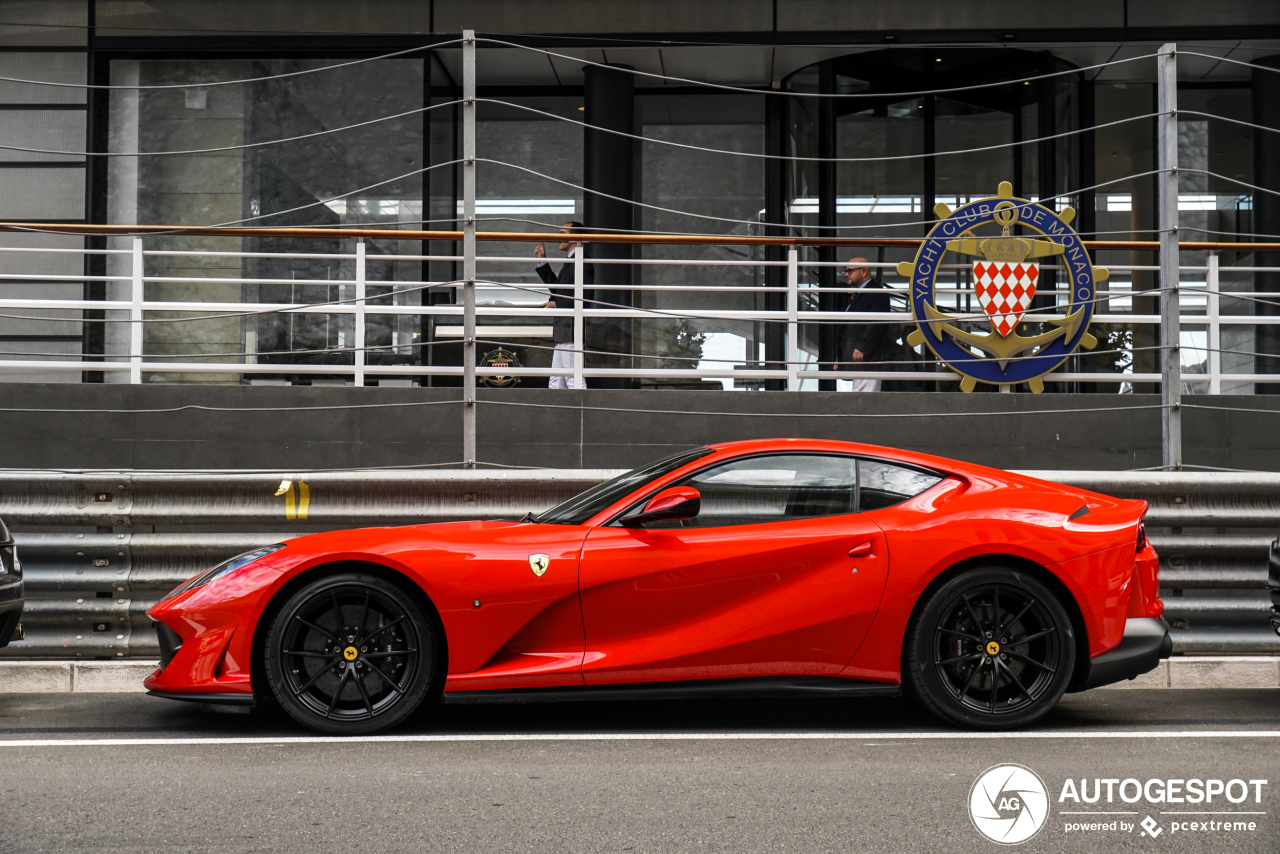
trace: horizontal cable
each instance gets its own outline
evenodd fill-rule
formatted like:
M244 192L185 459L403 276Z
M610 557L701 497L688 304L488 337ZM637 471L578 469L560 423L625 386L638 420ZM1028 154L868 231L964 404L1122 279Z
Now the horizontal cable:
M570 348L488 339L476 339L475 343L527 350L559 350L591 356L609 356L640 360L692 362L698 364L709 362L718 364L760 366L760 370L780 369L794 364L798 366L828 364L815 356L811 359L787 360L670 356ZM266 350L217 353L183 354L165 354L143 353L141 359L148 361L171 359L194 363L214 358L273 357L383 351L463 343L461 338L392 345L304 350ZM132 357L127 353L98 353L62 354L6 351L0 354L0 371L9 357L19 356L45 359L55 363L61 360L81 360L87 357L110 359L117 364ZM941 364L942 360L930 356L919 359L883 360L879 359L837 360L841 365L865 365L869 371L891 366ZM1155 345L1141 347L1075 352L1067 355L1092 356L1172 349L1171 345ZM241 362L204 362L239 369L238 373L254 373L253 368L260 364L288 366L290 362L249 363ZM1040 359L1061 360L1068 356L1038 353L1019 357L1019 361L1032 361ZM333 364L334 372L350 372L354 364ZM422 365L422 373L429 376L435 366ZM1182 345L1181 349L1198 351L1208 349ZM510 366L514 371L533 366ZM299 365L314 365L314 362L300 362ZM1239 351L1221 350L1216 352L1234 353Z
M241 475L290 473L296 476L316 474L373 472L458 467L465 467L463 460L454 462L409 464L331 468L307 468L239 469L235 468L219 469L195 468L151 469L142 468L120 469L38 468L0 467L0 473L44 473L86 475L98 475L126 473L130 476L139 475L157 475L162 476L180 474ZM507 468L501 464L476 462L480 465Z
M0 318L52 322L89 323L168 323L299 313L305 309L344 305L360 302L360 298L349 298L254 311L236 311L176 318L78 318L26 315L0 314ZM603 300L584 298L580 302L606 310L632 310L655 316L687 320L766 323L790 323L788 318L717 318L666 310L621 305ZM903 311L903 320L802 319L806 311L800 310L801 319L795 321L805 326L830 324L841 325L853 323L861 325L901 325L915 323L914 317ZM1083 304L1095 304L1114 299L1127 299L1157 294L1169 288L1157 288L1102 294ZM364 302L435 288L465 285L464 279L411 287L385 294L366 296ZM485 284L547 296L547 286L523 285L484 279L474 279L475 284ZM486 308L511 308L499 316L537 316L538 312L548 310L534 305L524 306L482 306ZM1054 305L1026 309L1023 316L1060 312L1065 306ZM984 313L951 316L950 321L980 321L988 319ZM45 310L124 312L126 308L87 309L79 307ZM907 299L906 291L881 287L891 298ZM146 305L145 312L183 311L187 309L167 309ZM626 290L625 286L592 285L592 289L613 290ZM578 297L566 294L562 299L578 301ZM549 318L570 316L569 315L544 315ZM435 306L417 306L428 310ZM429 310L417 314L431 314ZM602 319L594 316L589 320Z
M1280 308L1280 292L1275 293L1272 297L1261 297L1245 293L1230 291L1223 291L1219 290L1215 292L1218 297L1222 299L1232 299L1249 302L1262 304ZM1202 293L1201 288L1196 288L1192 290L1192 293ZM1187 290L1186 288L1179 287L1180 292Z
M1158 112L1126 118L1102 124L1016 142L1002 143L973 148L877 157L815 157L791 155L776 155L711 148L652 138L599 126L591 125L585 122L512 102L497 99L477 98L477 102L503 105L578 126L582 128L649 143L705 153L721 154L760 159L799 162L857 163L908 160L954 155L977 153L1039 143L1169 114Z
M697 232L634 228L616 228L600 226L594 226L590 229L593 234L626 234L647 235L652 234L695 237L724 237L723 233ZM456 216L436 219L354 222L346 222L325 227L335 229L393 225L431 225L445 223L459 223L461 218ZM511 216L477 215L476 222L508 222L534 225L554 231L564 226L564 221L543 221ZM1156 234L1166 233L1172 229L1142 228L1127 228L1120 230L1076 232L1083 239L1105 235ZM818 229L820 225L796 224L786 227L805 229ZM748 220L747 223L761 227L771 226L766 222ZM80 252L91 254L95 250L47 250L49 251ZM387 229L387 238L395 238L394 230ZM938 222L933 220L907 224L917 225ZM114 250L115 254L127 254L128 250ZM1079 192L1087 192L1090 188L1065 194L1069 196ZM393 260L379 256L368 260ZM1280 238L1280 235L1255 235L1261 237L1271 237ZM462 260L460 255L452 258L438 260ZM1210 232L1234 235L1238 232ZM32 252L47 251L43 249L31 249ZM477 199L478 203L487 200L482 197ZM0 251L13 251L1 247ZM811 216L803 213L796 216Z
M339 354L362 352L368 353L460 343L461 339L452 340L440 339L435 341L421 341L396 344L307 349L238 351L227 351L212 353L165 354L155 353L143 353L141 357L147 360L181 359L187 361L193 361L223 358L275 357ZM36 357L47 357L52 361L59 359L80 359L87 356L118 360L132 358L129 353L76 353L63 354L43 352L25 352L5 351L0 353L0 367L5 358L13 356ZM256 363L225 363L245 367L251 367ZM337 364L333 366L338 369L352 367L345 364ZM71 322L80 322L77 318Z
M462 280L456 280L406 287L389 293L311 303L302 303L283 308L264 309L259 311L231 311L177 318L78 318L0 314L0 318L56 322L93 323L169 323L254 317L275 314L285 314L298 313L302 310L352 304L390 298L402 294L442 287L451 287L466 283ZM82 308L46 309L64 311L87 311L92 310L118 312L129 311L125 308L88 309ZM182 311L187 309L170 309L147 306L144 310L149 312ZM383 287L395 287L394 283L366 282L366 286ZM336 282L333 286L343 286L343 282Z
M587 355L618 356L635 359L669 361L762 365L766 370L772 365L787 366L792 365L827 364L818 358L797 360L753 359L744 358L730 359L725 358L655 355L596 350L587 348L580 349L568 348L568 352ZM1156 345L1121 349L1097 350L1071 354L1086 356L1172 349L1172 345ZM918 365L928 362L937 363L943 361L931 356L920 359L902 360L864 360L861 364L877 366ZM538 345L488 339L476 339L478 343L525 349L552 350L559 349L553 345ZM1029 359L1042 358L1062 359L1063 355L1051 356L1037 354L1025 357ZM841 364L855 364L854 360L836 360ZM1191 349L1184 345L1183 349Z
M1191 110L1179 110L1175 112L1179 117L1183 115L1193 115L1230 123L1237 125L1259 130L1267 131L1273 133L1280 133L1280 128L1266 126L1220 115Z
M462 400L442 400L438 401L414 401L359 404L309 405L304 406L228 407L199 404L187 404L173 407L124 409L120 408L52 408L30 407L0 407L0 412L29 413L56 413L79 414L91 413L112 414L160 414L190 411L231 412L276 412L350 410L418 407L438 405L461 404Z
M623 234L636 234L640 235L655 234L697 237L712 237L721 235L704 232L687 232L651 229L632 229L610 228L595 226L590 230L594 233ZM553 230L563 227L563 222L540 221L522 218L495 216L477 216L477 222L511 222L534 225ZM1125 235L1143 233L1160 234L1169 230L1154 229L1130 229L1106 231L1076 232L1080 237L1106 235ZM819 229L818 225L797 224L786 227L805 229ZM423 224L441 222L456 222L456 219L422 221ZM762 227L776 227L763 222L747 221ZM916 225L936 223L936 220L926 222L906 223L902 225ZM1225 234L1236 234L1236 232L1221 232ZM381 223L368 223L368 225L376 225ZM1280 238L1280 234L1273 237Z
M1225 348L1215 348L1190 344L1179 344L1179 350L1189 350L1197 352L1214 353L1250 356L1255 358L1259 357L1268 358L1280 358L1280 353L1271 353ZM1219 370L1219 374L1224 380L1229 378L1231 374ZM1280 373L1276 376L1280 380Z
M1182 50L1178 50L1177 54L1183 56L1195 56L1236 65L1267 71L1274 73L1280 73L1280 68L1219 56L1191 51Z
M722 217L700 214L657 206L597 191L517 164L485 158L476 158L476 163L486 163L513 169L599 197L621 202L637 207L658 212L705 220L755 226L775 227L788 229L805 228L819 228L826 230L838 231L896 228L925 225L934 225L940 220L934 219L914 222L879 224L802 226L786 223L778 223ZM1133 179L1162 173L1167 170L1156 169L1130 175L1048 197L1017 207L1022 208L1035 204L1043 206L1045 202L1075 196L1081 193Z
M125 85L64 83L0 76L0 82L73 89L95 90L151 91L181 89L196 89L255 83L309 75L399 57L461 43L463 39L459 38L447 41L413 47L390 53L332 64L318 68L258 77L223 81L193 82L175 84Z
M490 38L480 37L477 41L541 54L581 65L602 68L638 76L690 85L755 95L778 95L797 98L865 99L870 98L883 99L887 97L904 98L955 93L1055 78L1157 57L1159 53L1145 54L1062 71L998 81L955 87L913 91L878 92L872 93L815 93L752 88L712 83L601 63L548 50Z
M620 305L601 300L581 298L581 302L605 309L623 309L637 311L657 316L691 320L713 321L719 318L680 313L676 310L666 310ZM914 316L903 312L904 320L826 320L822 319L804 320L805 311L800 310L801 319L795 322L804 325L848 324L869 325L899 325L915 322ZM1097 296L1081 304L1092 305L1114 299L1125 299L1159 293L1170 288L1159 287L1149 289ZM545 288L477 279L476 283L496 285L515 290L543 293ZM1025 309L1023 316L1039 313L1054 313L1063 311L1067 306L1054 305ZM947 321L981 321L989 319L987 314L956 315L949 317ZM789 318L753 318L736 322L779 323L790 323ZM894 289L880 288L875 290L888 291L890 298L907 299L908 293ZM591 285L593 289L609 290L613 289L626 290L625 285L612 288L608 285ZM578 301L578 296L566 295L560 298ZM730 322L735 322L734 318L726 318ZM523 314L517 311L511 314Z
M1185 470L1190 469L1198 471L1232 473L1267 474L1275 473L1262 470L1255 470L1181 463L1176 466L1156 466L1128 469L1124 471L1137 472L1152 472Z
M1085 407L1073 409L1056 409L1028 410L1006 409L990 412L963 412L951 411L936 413L819 413L797 412L771 413L650 409L560 404L531 403L485 399L477 399L477 404L499 406L617 412L628 413L691 416L717 416L767 418L936 418L959 417L1007 417L1015 415L1039 415L1126 411L1157 410L1172 408L1172 404L1135 405L1111 407Z
M1212 177L1249 188L1255 191L1267 193L1273 195L1280 195L1280 190L1276 190L1249 183L1238 179L1207 170L1188 168L1182 168L1178 171L1196 174L1201 174Z
M122 152L108 151L102 152L51 150L0 144L0 150L16 151L39 154L84 157L150 157L198 155L261 148L325 136L419 114L424 114L439 108L465 103L460 100L455 100L418 108L349 125L291 137L215 148L148 152Z
M210 225L184 227L164 231L128 232L111 236L119 237L132 236L153 236L194 234L213 229L238 226L268 218L281 216L325 205L379 187L445 167L463 163L463 160L459 159L426 166L395 177L327 198L288 209ZM57 230L43 229L37 226L20 226L9 224L7 229L23 233L60 234L79 234L92 237L92 232L78 232L74 228ZM395 238L392 233L388 238Z
M1231 412L1242 412L1273 415L1280 414L1280 411L1259 408L1243 407L1219 406L1203 404L1187 403L1182 403L1180 407L1186 409ZM1277 382L1280 383L1280 374L1277 374Z
M1236 231L1226 231L1187 225L1180 223L1179 230L1192 231L1208 234L1221 235L1230 235L1239 237L1258 238L1263 238L1271 240L1280 240L1280 234L1270 234L1250 233L1246 234ZM1249 243L1240 242L1239 244L1245 252L1252 251ZM1220 268L1224 270L1230 269L1229 267ZM1204 213L1209 213L1213 211L1204 211Z

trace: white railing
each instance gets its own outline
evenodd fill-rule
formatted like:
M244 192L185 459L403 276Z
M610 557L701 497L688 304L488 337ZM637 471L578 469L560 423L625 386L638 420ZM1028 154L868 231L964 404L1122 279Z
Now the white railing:
M368 347L369 319L379 316L417 317L423 330L433 318L435 341L462 340L463 304L397 304L396 298L462 283L421 280L369 280L365 240L356 238L351 253L280 253L146 249L144 237L133 236L125 249L70 250L7 247L0 251L0 270L11 253L75 252L112 256L129 263L128 271L110 275L0 273L0 281L55 283L105 282L114 293L111 299L2 298L0 314L37 316L58 309L60 322L93 322L60 316L65 309L105 311L107 323L128 323L127 348L97 356L0 358L0 372L99 371L126 375L129 383L142 383L146 374L319 374L349 377L353 385L364 385L368 377L458 377L464 372L460 365L374 364L366 355L375 352L403 352L404 344ZM614 263L639 268L785 268L782 287L759 284L655 284L597 285L601 289L666 294L784 294L779 310L606 307L583 300L585 266L580 252L576 259L573 309L541 309L548 289L498 277L477 281L476 318L521 319L522 325L482 324L475 337L520 346L519 341L549 339L553 317L572 317L575 388L595 378L779 380L790 390L809 388L816 379L867 379L953 382L960 377L923 352L920 365L885 365L858 370L818 371L813 348L805 346L804 326L811 323L882 322L903 330L914 322L905 307L906 285L893 263L868 263L900 299L896 310L887 313L818 311L812 307L817 294L850 288L823 289L804 279L823 266L844 266L845 262L801 261L799 249L791 247L783 261L649 258L588 260L598 271ZM665 321L777 323L783 325L783 359L768 362L745 353L738 362L717 363L709 359L684 367L601 367L583 345L586 324L601 318ZM191 322L172 313L194 313L215 317L317 315L351 318L351 344L324 351L350 354L350 364L319 364L302 353L289 362L290 351L260 351L249 347L231 355L170 358L171 354L147 351L145 325ZM1196 391L1220 394L1224 383L1276 382L1277 375L1222 370L1223 330L1280 323L1280 316L1253 314L1254 294L1222 292L1222 273L1251 274L1276 268L1220 266L1218 254L1211 253L1205 266L1180 266L1182 309L1178 319L1185 351L1206 354L1204 373L1183 373L1181 381ZM321 259L351 263L351 279L289 279L250 277L147 275L147 261L163 257L296 260ZM316 304L147 299L149 285L169 285L327 285L355 297ZM1134 313L1135 293L1123 274L1155 272L1156 266L1110 264L1111 280L1098 290L1093 323L1156 327L1161 315ZM1056 370L1044 380L1116 383L1160 383L1161 373L1129 370L1107 372ZM548 367L480 367L477 375L548 377L566 372ZM505 270L542 261L536 257L479 255L476 262ZM460 262L461 255L377 255L377 262ZM942 286L941 277L936 293L957 310L971 288ZM662 361L663 353L615 353L632 360ZM523 302L484 304L486 295L510 297L523 296ZM1027 315L1036 322L1062 318L1062 313ZM369 296L369 287L391 287L391 293ZM1222 313L1223 300L1234 306L1246 314ZM1063 298L1066 291L1042 290L1040 294ZM280 361L262 363L258 357L269 355ZM965 270L965 264L942 269Z

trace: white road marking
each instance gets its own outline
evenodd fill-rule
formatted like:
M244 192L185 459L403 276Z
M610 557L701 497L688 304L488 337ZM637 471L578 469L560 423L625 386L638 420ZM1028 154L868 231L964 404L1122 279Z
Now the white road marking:
M1186 731L1062 731L1028 732L843 732L574 733L480 734L445 734L342 736L118 738L13 739L0 740L0 748L63 747L254 745L420 743L552 742L697 741L774 741L797 740L837 741L988 740L1117 739L1202 739L1228 738L1265 739L1280 738L1280 730L1190 730Z

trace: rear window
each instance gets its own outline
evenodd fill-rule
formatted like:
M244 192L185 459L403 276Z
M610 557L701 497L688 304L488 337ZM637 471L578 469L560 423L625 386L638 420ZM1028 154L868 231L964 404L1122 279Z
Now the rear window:
M858 463L858 510L863 511L875 510L900 503L925 491L941 481L943 477L934 473L893 464L877 460L860 459Z

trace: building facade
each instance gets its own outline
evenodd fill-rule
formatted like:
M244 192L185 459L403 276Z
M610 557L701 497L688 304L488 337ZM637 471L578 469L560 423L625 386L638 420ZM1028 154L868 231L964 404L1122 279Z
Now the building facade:
M1076 3L795 0L560 0L271 0L0 2L0 220L27 226L0 234L0 299L10 300L0 318L0 381L78 386L126 383L139 329L143 384L194 387L307 386L458 387L461 354L459 242L382 236L361 242L333 236L150 234L137 246L129 235L51 233L49 226L125 225L363 228L453 231L461 226L463 30L477 31L477 214L483 231L549 231L573 220L598 233L741 236L920 238L940 203L955 207L1010 182L1016 196L1074 209L1080 236L1103 241L1156 240L1156 51L1178 44L1179 236L1222 246L1183 253L1181 359L1187 395L1260 395L1280 389L1258 376L1278 372L1280 346L1270 293L1280 291L1280 255L1233 245L1280 239L1280 12L1274 4L1085 0ZM778 390L785 380L751 375L787 363L786 327L761 313L786 314L785 251L781 246L590 244L599 304L630 311L585 321L586 368L614 369L587 382L592 389ZM1094 263L1113 267L1095 352L1073 356L1047 391L1082 395L1157 392L1158 325L1126 319L1159 315L1160 288L1154 251L1098 247ZM481 244L481 355L500 348L528 368L550 365L552 343L541 281L522 242ZM803 323L804 311L842 309L841 265L860 254L889 288L904 288L892 272L915 248L890 245L862 248L802 247L797 352L807 391L847 389L818 370L838 358L839 323ZM884 392L956 392L929 350L908 344L909 314L885 333L876 361L889 373ZM973 311L971 276L954 270L949 305ZM138 274L148 307L141 323L124 310ZM322 311L362 298L386 312ZM521 376L519 395L546 385L546 376ZM284 304L323 307L306 313L251 308ZM891 310L908 311L900 289Z

